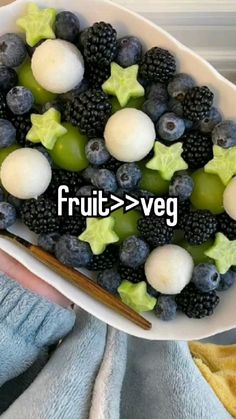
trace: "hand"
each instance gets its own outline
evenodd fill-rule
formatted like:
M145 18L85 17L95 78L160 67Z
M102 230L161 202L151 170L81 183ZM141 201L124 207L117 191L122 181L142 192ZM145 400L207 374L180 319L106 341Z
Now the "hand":
M64 307L67 307L72 303L58 291L41 279L32 273L26 268L21 264L2 250L0 250L0 271L6 273L9 277L13 279L20 284L25 288L30 290L50 300L55 303L60 305Z

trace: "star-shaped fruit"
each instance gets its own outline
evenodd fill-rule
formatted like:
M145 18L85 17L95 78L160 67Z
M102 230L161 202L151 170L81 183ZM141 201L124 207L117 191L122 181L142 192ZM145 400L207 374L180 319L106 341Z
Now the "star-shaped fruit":
M94 255L98 255L102 254L105 250L107 245L113 243L118 242L119 238L114 230L115 221L113 217L108 217L103 219L91 218L87 218L87 223L86 229L79 237L80 240L84 241L89 243L91 248Z
M27 8L27 12L25 16L23 16L17 20L17 24L26 34L26 38L27 44L32 47L36 45L40 41L44 39L55 39L55 34L53 28L56 18L56 9L52 8L40 9L35 3L30 3Z
M61 123L61 117L60 112L53 108L50 108L47 112L42 115L32 114L31 117L32 127L26 136L27 140L28 140L34 143L39 143L41 142L43 146L49 150L52 150L58 138L66 134L67 130Z
M150 169L159 171L162 178L168 181L172 178L175 172L187 169L188 165L181 156L183 150L182 143L177 143L170 146L166 146L157 141L154 146L154 156L145 166Z
M221 233L217 233L216 235L216 239L214 244L210 249L205 252L205 255L209 257L214 260L215 260L216 266L220 274L224 274L229 270L231 266L236 265L236 240L230 241L225 235Z
M125 304L129 306L133 309L138 312L144 312L153 310L158 300L147 293L147 284L143 281L139 283L135 284L131 283L130 281L124 280L118 288L118 292L122 300Z
M116 96L119 102L121 107L125 107L131 98L143 97L145 93L143 86L139 83L137 79L139 67L138 65L134 65L127 68L121 68L118 64L113 62L111 65L111 75L109 79L101 86L104 92L110 95Z
M236 146L226 149L223 148L215 144L213 148L214 157L205 167L205 172L218 175L224 184L227 185L234 175L236 175Z

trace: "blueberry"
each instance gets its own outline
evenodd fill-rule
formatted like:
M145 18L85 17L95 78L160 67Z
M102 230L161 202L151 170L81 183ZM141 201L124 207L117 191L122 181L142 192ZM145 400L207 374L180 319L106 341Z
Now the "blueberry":
M119 187L121 188L128 189L135 189L138 184L142 176L141 171L138 166L134 163L125 163L118 168L116 175Z
M101 165L105 163L110 159L110 155L106 147L105 142L103 139L94 138L96 139L91 139L87 144L85 148L86 157L91 164L98 165L96 166Z
M5 197L5 195L2 189L0 187L0 202L4 201Z
M98 171L98 169L91 166L88 166L82 173L82 177L86 182L91 183L92 181L93 176L96 176L96 174Z
M11 205L15 207L17 214L20 215L20 212L22 204L23 201L10 194L7 197L7 202L11 204Z
M4 92L7 92L11 89L16 85L18 81L18 77L16 71L13 69L9 67L2 65L0 67L0 90Z
M156 123L161 116L162 115L167 111L168 105L167 107L167 102L162 100L163 99L155 98L151 98L153 99L148 99L144 102L142 110L145 113L151 118L154 123Z
M43 154L46 158L51 166L51 167L53 166L53 162L51 157L49 153L46 148L41 145L40 145L37 144L32 147L37 150Z
M147 87L146 92L147 99L156 99L160 100L164 102L168 102L168 93L165 85L159 82L155 83L153 83Z
M160 295L157 300L157 302L154 312L155 310L155 315L160 319L164 321L168 321L173 320L176 318L177 312L177 305L173 296L167 295Z
M41 113L43 114L49 110L49 109L53 108L60 112L61 114L63 111L63 104L55 100L54 101L48 102L43 105L41 109Z
M189 175L185 174L180 174L182 175L177 175L173 178L169 187L169 195L175 197L179 197L179 199L183 201L188 199L191 195L193 191L194 187L194 183L192 178Z
M11 146L15 141L16 139L16 130L12 123L9 121L4 119L0 119L0 149L3 148Z
M65 93L60 95L60 98L62 101L63 104L63 101L72 101L82 93L83 93L89 89L89 82L86 78L82 78L84 79L73 89Z
M121 279L120 274L114 269L110 269L112 270L106 270L102 272L99 273L97 279L97 283L103 288L112 294L116 295L117 294L117 290L121 283Z
M64 11L57 14L55 26L55 31L56 37L65 40L69 42L75 42L78 38L80 30L80 23L78 17L74 14L68 11Z
M160 295L160 293L156 290L148 283L147 284L147 290L148 294L155 298L158 298Z
M218 109L214 107L212 107L208 115L201 121L200 120L199 127L200 131L206 133L211 133L217 124L218 125L222 120L222 116Z
M159 120L157 124L157 131L159 135L163 140L170 141L170 142L178 140L184 133L185 129L185 125L184 120L173 113L165 113Z
M117 183L115 174L109 170L105 169L99 169L92 177L92 183L95 187L99 189L103 189L105 192L109 192L114 193L117 189Z
M125 68L126 68L133 65L138 63L140 60L142 56L142 45L140 41L137 37L131 36L126 36L118 40L117 47L117 53L116 62L121 66Z
M89 31L89 27L88 27L86 28L85 28L81 31L79 35L77 44L78 48L82 50L83 52L83 48L84 49L87 38Z
M13 33L8 33L1 36L0 37L0 64L3 65L10 67L17 67L22 64L26 57L27 53L26 47L22 39L17 35Z
M14 207L14 206L7 202L0 202L0 230L2 230L6 229L15 223L16 219L16 210Z
M60 238L60 234L58 233L51 233L47 234L40 234L38 238L38 246L39 246L47 252L51 253L53 254L55 250L55 246L57 242Z
M182 73L178 73L180 74L175 75L173 79L169 82L167 89L169 94L172 98L176 98L179 101L183 101L184 98L188 90L194 87L195 83L193 79L190 75Z
M78 189L77 193L76 191L76 196L78 197L83 196L85 197L90 196L92 195L92 191L96 189L95 188L93 185L85 185Z
M212 133L212 137L213 143L221 147L226 148L232 147L236 145L236 121L227 120L220 123L213 129Z
M215 266L213 264L205 263L201 263L203 264L196 265L193 272L192 281L199 290L200 291L206 293L216 289L218 287L220 280L220 275L217 270Z
M32 47L27 44L26 47L27 51L29 56L32 57L36 49L44 42L45 42L45 39L41 40L36 44L36 45Z
M229 289L234 283L235 279L235 273L232 269L222 275L220 275L220 280L217 289L217 291L225 291Z
M169 112L172 112L176 114L177 116L182 117L183 115L183 104L181 102L174 98L171 98L168 103L168 108Z
M16 86L18 87L13 87L8 93L6 98L8 107L9 107L12 112L17 115L21 115L26 113L29 112L32 107L34 102L34 98L33 95L30 90L22 86Z
M141 239L140 239L135 236L130 236L132 237L127 238L122 244L120 248L120 262L126 266L133 268L137 268L139 266L144 264L149 254L149 247L147 243Z
M55 248L55 254L58 260L62 263L68 266L76 268L85 267L92 261L93 254L88 243L80 241L77 237L66 234L62 236L56 243Z

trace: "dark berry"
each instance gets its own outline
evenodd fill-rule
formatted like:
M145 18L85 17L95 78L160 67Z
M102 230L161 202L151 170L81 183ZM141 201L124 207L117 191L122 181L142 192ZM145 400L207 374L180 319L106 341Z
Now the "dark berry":
M155 216L145 217L138 220L138 229L141 235L141 237L145 239L149 245L153 247L157 247L162 245L171 243L173 236L173 229L167 226L164 218L160 218Z
M159 47L155 47L146 52L140 63L140 68L139 72L141 77L150 81L166 83L172 78L176 70L176 64L174 56L168 51Z
M134 163L125 163L120 166L117 171L116 175L119 187L127 190L130 189L135 189L137 186L142 176L141 171L138 166Z
M194 184L193 180L190 175L185 174L175 175L174 177L171 181L169 188L169 195L174 197L178 197L181 201L183 201L187 199L191 196L192 193L194 188Z
M103 139L99 138L100 139L96 138L95 139L91 139L87 144L85 148L86 157L91 164L99 166L105 163L110 159L110 155L106 147L105 142Z
M15 223L16 219L16 210L14 206L7 202L0 202L0 230L2 230L6 229Z
M11 121L14 126L16 129L16 139L18 143L22 146L25 146L27 143L26 137L28 133L32 126L31 119L31 114L29 113L22 115L12 115L11 117Z
M103 189L105 192L109 192L114 193L117 189L117 184L116 177L114 173L106 169L99 169L92 178L92 183L95 187L99 189Z
M18 77L16 71L12 68L2 65L0 65L0 90L6 93L10 90L16 85L18 81Z
M180 73L175 75L168 85L168 92L171 97L176 99L179 101L183 101L184 98L189 89L193 88L195 85L195 83L193 79L190 75L184 73Z
M102 272L99 273L97 279L97 283L103 288L112 294L117 294L117 291L121 283L121 279L119 273L114 269L110 269L112 270L106 270Z
M75 268L85 267L89 264L92 259L92 253L89 244L80 240L76 237L67 234L62 236L56 243L55 248L55 254L58 260L65 265Z
M198 290L205 293L205 292L209 292L216 289L218 287L220 279L220 275L215 266L209 263L202 263L197 265L196 265L193 272L192 281L195 285Z
M121 66L124 68L129 67L133 65L138 64L142 56L142 45L140 41L137 37L131 36L126 36L118 40L116 62Z
M235 273L233 270L229 270L229 271L222 275L220 275L220 280L217 289L217 291L225 291L227 290L234 284L235 280Z
M185 129L185 125L184 120L173 113L164 113L160 118L157 124L157 132L160 137L164 140L170 142L172 142L178 140L184 133Z
M182 137L183 145L183 151L182 156L184 160L188 163L190 169L196 169L204 167L213 157L213 145L210 136L204 134L199 131L190 131Z
M207 293L203 293L197 289L193 283L189 283L183 290L180 294L176 296L176 301L178 308L190 318L195 318L199 319L208 316L212 315L215 309L219 302L219 297L217 296L215 290Z
M217 108L213 106L205 117L205 118L200 121L199 126L199 130L204 133L211 133L216 126L217 125L222 121L222 116L218 109Z
M0 149L2 148L11 146L15 141L16 139L16 130L13 124L9 121L4 119L0 119Z
M22 220L28 228L32 231L37 234L44 233L50 233L59 231L60 227L60 223L59 218L57 214L57 204L49 199L44 197L41 197L37 199L25 200L21 207L21 216Z
M38 238L38 246L45 250L45 251L53 254L55 250L55 246L60 237L60 234L58 233L51 233L47 234L43 233L45 234L40 234Z
M143 112L144 112L151 118L154 123L156 123L161 116L166 112L168 107L167 102L162 100L162 99L157 98L153 98L151 99L147 99L144 103L142 108Z
M144 264L148 256L149 252L149 247L147 243L145 241L134 236L130 236L132 237L127 238L122 244L120 248L120 260L123 265L133 268L137 268L139 266Z
M181 224L184 231L184 235L187 241L191 244L195 245L199 245L205 242L215 234L217 230L218 225L216 217L208 211L200 210L195 211L191 211L182 218Z
M157 304L156 304L154 312L155 312L156 317L164 321L168 321L172 320L176 317L177 313L177 305L173 296L167 295L160 295L157 300Z
M223 213L217 216L218 223L218 231L222 232L229 240L236 240L236 221L230 218L227 213Z
M65 11L58 13L56 17L55 30L56 37L67 41L72 43L76 41L79 35L80 29L80 23L78 17L74 14L68 11Z
M106 249L102 254L98 255L93 255L93 257L87 268L92 271L103 271L109 269L110 269L116 264L118 257L118 248L119 247L110 245Z
M83 40L84 52L85 59L88 64L95 65L99 67L105 67L109 65L114 59L117 53L117 34L115 29L108 23L100 22L95 24L86 30L86 34Z
M144 266L140 266L135 269L133 268L128 267L124 265L120 264L118 269L122 280L127 280L133 283L138 283L146 280L144 269Z
M187 119L193 121L197 121L201 120L206 117L210 110L213 102L214 95L207 86L199 87L195 86L186 93L183 103L183 116Z
M18 115L22 115L28 112L29 112L32 107L34 102L34 98L33 95L30 90L22 86L16 86L11 89L8 93L6 98L8 107L13 113L14 114Z
M234 121L226 120L216 125L212 133L212 139L213 143L221 147L225 148L234 147L236 144L236 122Z
M14 33L7 33L1 36L0 37L0 63L3 65L10 67L17 67L22 64L25 58L26 58L27 52L25 45L21 37L20 37Z
M58 195L58 190L59 186L64 185L68 186L70 190L70 194L71 196L75 196L77 190L83 185L83 181L80 176L77 172L72 172L60 169L53 169L51 182L46 192L47 196L57 201Z

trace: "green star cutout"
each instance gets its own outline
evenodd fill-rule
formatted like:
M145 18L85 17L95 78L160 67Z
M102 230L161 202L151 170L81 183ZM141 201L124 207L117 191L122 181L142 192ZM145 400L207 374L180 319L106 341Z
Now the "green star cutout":
M139 83L137 79L139 67L138 65L134 65L127 68L122 68L116 63L111 63L111 76L102 86L103 91L110 95L116 96L119 102L121 107L125 107L131 98L143 97L145 93L143 86Z
M181 155L183 151L182 143L177 143L169 147L164 145L157 141L154 146L154 156L145 166L150 169L159 171L163 179L169 181L173 176L175 172L187 169L188 167L187 163L182 159Z
M210 249L205 252L205 255L215 260L217 269L221 273L219 274L224 274L229 270L232 265L236 265L236 240L230 241L225 235L221 233L217 233L216 235L216 239L214 244Z
M94 255L98 255L102 254L105 250L107 245L113 243L118 242L119 238L114 231L115 220L111 216L103 219L91 218L87 218L87 225L86 229L79 237L80 240L84 241L89 243L91 248Z
M118 292L122 300L125 304L129 306L133 309L138 312L144 312L153 310L157 302L157 299L151 296L147 292L147 285L145 281L135 284L131 283L130 281L124 280L118 288Z
M17 20L17 24L26 34L26 38L27 44L32 47L36 45L40 41L44 39L55 39L55 34L53 28L56 18L56 9L52 8L49 8L41 10L39 8L36 4L30 3L27 8L27 12L25 16L22 17Z
M41 142L43 146L49 150L52 150L58 138L66 134L68 130L60 123L61 119L60 112L53 108L52 108L42 115L32 114L31 117L32 127L26 136L27 140L28 140L34 143L39 143Z
M213 149L214 157L205 167L205 172L218 175L226 186L233 176L236 175L236 146L226 149L216 145L214 145Z

